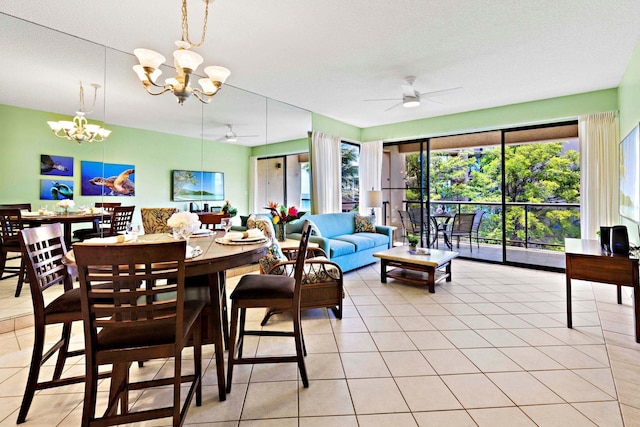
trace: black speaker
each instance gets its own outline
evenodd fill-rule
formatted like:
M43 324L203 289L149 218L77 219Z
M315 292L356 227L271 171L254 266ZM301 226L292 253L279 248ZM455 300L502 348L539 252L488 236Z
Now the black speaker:
M629 241L627 227L622 225L612 226L610 232L610 243L611 251L615 254L629 255Z
M600 229L600 235L601 249L605 252L609 253L611 250L610 244L611 242L610 238L611 234L611 228L613 227L607 226L601 226Z

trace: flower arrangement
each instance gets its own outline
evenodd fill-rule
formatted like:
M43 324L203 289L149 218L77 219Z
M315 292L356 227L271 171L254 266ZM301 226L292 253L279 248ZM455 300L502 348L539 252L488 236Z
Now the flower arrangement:
M70 208L74 207L75 205L74 201L70 199L63 199L65 200L61 200L56 203L56 206L65 209L63 210L67 210Z
M230 204L229 200L225 200L225 203L222 208L222 212L225 214L227 214L231 217L232 217L236 216L237 212L237 208L235 208Z
M273 224L277 224L281 223L285 224L292 221L299 219L305 212L299 212L295 206L286 207L270 200L268 208L272 216L272 220Z
M175 230L177 234L183 236L187 234L190 234L194 231L200 228L201 223L197 214L185 211L174 213L167 221L167 225Z

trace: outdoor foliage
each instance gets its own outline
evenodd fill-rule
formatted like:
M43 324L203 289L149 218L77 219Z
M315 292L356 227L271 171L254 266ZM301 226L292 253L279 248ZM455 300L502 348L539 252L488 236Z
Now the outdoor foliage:
M507 203L511 202L532 204L541 203L579 203L580 175L580 154L563 142L533 144L510 145L505 148L505 199ZM432 209L438 206L437 201L502 202L501 185L502 179L500 146L478 149L431 153L431 167L423 173L430 173ZM529 205L527 216L523 205L509 205L505 214L507 239L513 244L523 244L526 237L530 243L562 244L565 237L579 237L579 210L572 208L554 208ZM406 155L406 200L420 200L420 178L419 153ZM481 232L482 237L500 240L502 223L499 206L483 206L486 211ZM478 206L463 206L461 210L474 211ZM443 204L451 210L456 204Z

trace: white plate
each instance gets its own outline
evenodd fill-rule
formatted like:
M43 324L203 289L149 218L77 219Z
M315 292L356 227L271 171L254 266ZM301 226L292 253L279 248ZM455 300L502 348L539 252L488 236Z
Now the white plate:
M255 237L239 238L229 239L233 242L254 242L262 240L266 239L265 238L264 236L257 236Z

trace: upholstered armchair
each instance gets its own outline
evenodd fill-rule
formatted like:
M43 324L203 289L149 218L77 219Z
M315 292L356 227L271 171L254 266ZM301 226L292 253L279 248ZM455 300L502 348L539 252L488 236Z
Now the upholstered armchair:
M301 310L316 308L327 308L332 310L336 318L342 319L342 301L344 296L342 271L338 264L329 260L323 250L319 248L309 248L303 272L301 299ZM262 274L273 274L293 276L297 253L297 249L282 250L275 239L275 232L271 221L267 218L256 218L255 227L262 230L266 237L271 239L272 243L266 256L259 260ZM279 311L277 307L270 307L266 312L262 322L263 326L267 323L270 317Z
M172 228L167 225L167 220L178 210L175 208L141 208L141 214L143 226L145 234L162 233L172 233Z

